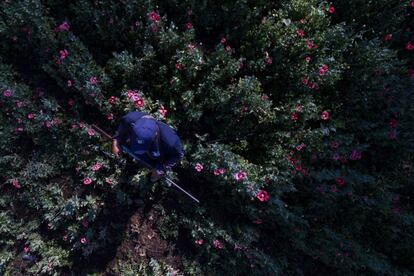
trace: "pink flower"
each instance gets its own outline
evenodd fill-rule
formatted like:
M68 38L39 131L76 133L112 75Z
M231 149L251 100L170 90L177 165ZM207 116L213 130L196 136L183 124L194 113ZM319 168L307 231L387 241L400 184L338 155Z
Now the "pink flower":
M30 247L27 245L25 245L23 249L24 252L27 253L30 251Z
M68 55L68 52L65 48L64 50L60 50L59 52L60 56L60 60L61 60L65 59Z
M325 64L319 69L319 75L325 75L329 68L329 66Z
M296 30L298 31L296 32L299 37L303 37L304 35L304 30L302 29L298 29L300 30Z
M94 76L92 76L92 78L91 76L89 80L90 84L95 85L97 82L97 78Z
M268 200L269 196L267 192L263 190L259 190L257 196L257 197L261 202L266 201Z
M94 136L95 135L95 131L91 128L90 127L87 131L89 136Z
M73 99L69 98L68 100L68 104L71 106L72 106L76 103L75 102Z
M338 153L334 153L333 157L331 158L336 161L340 160L341 157L340 156Z
M342 177L337 177L335 181L336 181L336 183L340 186L344 186L345 184L345 179Z
M387 41L391 41L392 39L392 34L387 34L384 36L384 40Z
M223 247L220 241L218 240L214 240L213 242L213 246L217 249L222 249Z
M270 64L268 65L272 64L272 58L270 57L266 57L265 59L265 63Z
M305 59L305 60L308 64L311 60L311 57L309 56L308 55Z
M329 118L329 113L327 111L323 111L321 115L321 119L324 120L328 120Z
M161 116L165 118L166 117L167 109L166 110L162 104L159 111L161 114Z
M296 148L299 152L300 151L305 147L305 144L303 143L299 144L301 145L296 146Z
M195 166L195 170L197 170L199 172L203 170L203 168L202 164L198 163L197 162Z
M410 69L407 70L407 76L410 78L414 77L414 70L410 68Z
M389 125L391 128L396 128L398 121L396 119L392 118L391 120L390 118Z
M246 176L247 175L246 172L242 171L238 171L240 172L237 172L234 176L236 180L236 181L240 181L244 179Z
M8 89L3 92L3 96L8 97L10 97L12 94L11 90Z
M218 169L220 174L224 174L226 170L224 168L220 168Z
M137 98L134 102L134 104L136 108L140 108L144 106L144 100L141 98Z
M269 95L264 94L262 95L261 96L261 100L263 101L267 101L269 97L267 96Z
M224 37L222 37L220 41L221 45L222 44L226 43L226 38Z
M98 171L102 166L102 164L98 162L92 166L92 170L94 171Z
M157 12L153 11L152 10L149 14L149 16L150 20L156 23L158 23L160 20L160 16Z
M232 50L231 46L227 45L229 46L226 46L225 50L228 52Z
M84 185L88 185L92 183L92 179L88 177L85 177L83 180Z
M302 84L307 85L309 83L309 79L308 78L304 78L302 81Z
M71 87L72 85L72 81L71 80L67 80L67 87Z
M182 64L180 63L176 63L175 65L176 69L181 70L182 68Z
M410 3L410 7L414 7L414 0L412 0Z
M33 113L29 113L27 116L28 119L33 119L34 118L34 114Z
M335 12L335 9L331 4L328 9L328 12L332 14Z
M331 186L331 191L333 192L337 192L337 187L334 185Z
M113 180L110 178L105 178L105 182L110 185L114 184L113 183Z
M290 114L291 121L292 120L293 121L297 121L298 119L299 118L297 113L293 112Z
M311 41L308 40L306 41L308 49L312 49L314 45L313 44Z
M405 49L410 51L414 49L414 45L413 43L412 45L410 40L409 43L408 41L405 47Z
M80 239L80 242L83 244L87 243L87 241L85 237L84 237Z
M109 103L113 105L113 103L114 105L116 101L116 97L115 96L111 96L108 100Z
M14 188L18 189L21 188L21 187L17 179L12 179L11 184L12 184Z
M199 240L195 240L195 243L199 245L201 245L205 242L204 241L203 239L197 239Z
M87 228L89 224L87 220L83 220L82 223L82 225L86 228Z
M299 22L302 24L303 24L305 23L305 19L302 18L302 20L301 18Z
M357 151L358 150L353 150L350 156L351 161L352 160L356 160L361 159L361 152Z
M62 237L63 241L67 241L68 239L68 234L66 234Z
M113 120L113 118L114 118L112 113L111 113L107 115L107 119L109 120Z
M190 22L189 22L185 24L186 28L188 29L192 29L193 27L192 23Z
M262 219L258 218L252 222L255 224L262 224L263 223Z
M214 171L214 175L219 175L224 174L225 170L224 168L218 168L220 169L215 169Z
M66 22L61 23L57 28L56 26L55 31L69 31L70 27L70 25Z

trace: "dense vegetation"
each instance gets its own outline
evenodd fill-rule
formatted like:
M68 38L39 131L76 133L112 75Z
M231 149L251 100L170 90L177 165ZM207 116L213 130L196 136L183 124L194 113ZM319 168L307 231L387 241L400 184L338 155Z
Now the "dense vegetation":
M0 274L11 275L23 274L212 275L414 275L413 155L414 151L414 28L413 23L414 1L310 0L252 1L223 1L61 0L5 0L0 3L0 184ZM113 134L122 115L133 110L146 111L176 129L183 143L186 156L168 175L201 200L199 205L163 183L149 183L146 170L134 170L125 157L117 158L110 151L110 143L91 127L94 123ZM159 254L160 250L169 251L169 257Z

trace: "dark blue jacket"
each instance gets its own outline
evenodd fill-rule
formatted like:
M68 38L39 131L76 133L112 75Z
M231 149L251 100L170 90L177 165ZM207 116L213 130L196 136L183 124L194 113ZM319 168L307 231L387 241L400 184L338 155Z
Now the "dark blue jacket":
M177 162L182 159L184 155L184 151L180 140L174 129L162 122L156 120L158 126L160 130L160 151L161 155L159 159L155 160L150 158L146 155L138 155L139 158L149 164L155 168L159 170L165 170L164 166L168 168L173 166ZM131 131L132 129L130 125L145 115L150 115L143 112L133 111L122 117L121 122L113 138L117 140L120 145L124 145L130 148L129 140Z

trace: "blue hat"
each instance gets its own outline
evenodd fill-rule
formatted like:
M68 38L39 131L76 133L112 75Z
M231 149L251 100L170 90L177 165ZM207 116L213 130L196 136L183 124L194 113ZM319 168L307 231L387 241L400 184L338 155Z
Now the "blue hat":
M155 158L159 153L157 147L153 150L155 144L157 144L155 140L156 140L156 136L158 128L157 124L155 120L151 118L141 118L134 123L130 138L131 144L131 150L136 154L143 154L152 151L156 151L152 154Z

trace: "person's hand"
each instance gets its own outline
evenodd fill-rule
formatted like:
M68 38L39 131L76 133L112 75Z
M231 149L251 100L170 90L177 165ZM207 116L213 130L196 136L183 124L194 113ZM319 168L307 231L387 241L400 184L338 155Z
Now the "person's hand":
M119 157L121 156L122 152L118 146L116 139L115 141L114 139L112 147L112 151L115 155Z

